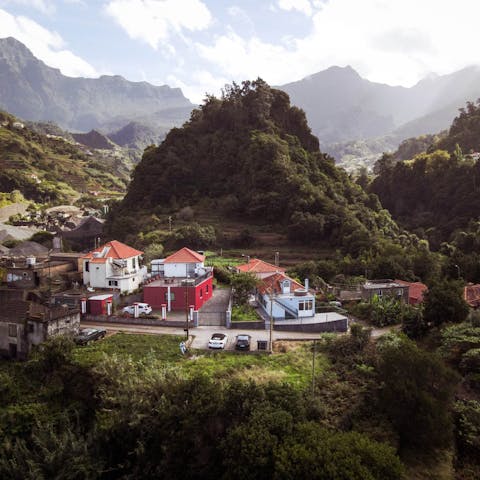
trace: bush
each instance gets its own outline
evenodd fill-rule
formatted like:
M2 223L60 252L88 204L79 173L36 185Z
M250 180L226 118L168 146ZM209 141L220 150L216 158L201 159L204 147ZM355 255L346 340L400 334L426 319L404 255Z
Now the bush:
M217 280L218 282L229 285L231 283L231 279L232 275L226 268L219 266L214 266L214 276Z
M468 457L480 464L480 402L473 400L467 400L465 401L459 401L455 403L454 410L456 429L455 433L456 437L457 450L460 457Z
M382 386L379 392L380 407L387 415L395 427L399 435L401 448L421 448L423 452L428 453L437 448L447 448L452 438L453 426L451 414L451 406L457 381L457 377L454 371L445 366L439 357L419 349L415 343L405 337L394 335L388 335L381 338L378 344L380 353L379 372L379 381Z

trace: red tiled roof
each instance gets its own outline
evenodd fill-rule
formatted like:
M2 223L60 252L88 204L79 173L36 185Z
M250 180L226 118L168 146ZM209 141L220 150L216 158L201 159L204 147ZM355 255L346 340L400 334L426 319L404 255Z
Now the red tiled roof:
M134 257L144 253L126 245L118 241L114 240L101 246L90 252L82 258L89 259L94 263L105 263L107 258L120 259L124 259ZM93 253L103 253L105 249L105 253L100 257L95 257Z
M415 304L423 302L424 293L428 290L428 287L424 284L420 282L409 282L401 280L395 280L395 282L409 287L409 304Z
M479 283L474 285L469 285L464 288L464 296L465 300L471 307L476 308L480 306L480 287Z
M259 259L251 259L248 263L240 265L236 267L238 271L248 273L268 273L285 272L285 269L263 261Z
M164 263L195 263L204 262L205 256L199 253L189 249L187 247L183 247L183 248L169 256L164 260Z
M262 279L258 289L260 293L264 294L268 292L279 293L282 291L282 286L281 288L280 282L286 279L290 280L291 284L290 291L292 293L299 289L304 289L305 287L301 284L282 273L275 273L269 276Z

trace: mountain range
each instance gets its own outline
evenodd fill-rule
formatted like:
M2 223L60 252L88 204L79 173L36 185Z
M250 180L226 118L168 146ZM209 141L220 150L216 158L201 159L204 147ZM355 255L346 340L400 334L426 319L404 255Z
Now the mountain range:
M120 76L102 76L98 79L65 77L58 69L52 68L36 58L22 43L13 38L0 39L0 107L18 117L34 121L53 121L65 129L80 132L84 132L93 129L118 130L130 122L135 121L167 130L173 126L182 124L188 117L193 105L183 94L180 89L167 86L155 86L145 82L130 82Z
M469 100L476 100L480 95L480 69L476 67L469 67L448 75L440 76L431 75L409 88L372 82L363 78L349 66L344 68L333 67L293 83L279 87L290 95L292 103L304 109L313 132L318 136L322 143L330 143L377 137L388 134L397 133L405 137L437 132L448 127L457 110Z
M377 154L387 149L395 150L399 143L406 138L425 134L436 133L448 127L460 108L468 101L476 100L480 95L480 69L476 67L468 67L447 75L430 75L410 88L388 85L372 82L361 77L355 70L349 67L333 67L300 80L279 87L290 95L291 103L304 109L313 132L320 139L322 150L332 154L338 161L350 151L356 156L361 152L366 155L370 153ZM352 143L360 142L360 149L354 149Z
M289 94L292 104L304 110L313 133L319 138L322 150L334 156L338 162L348 163L363 158L375 159L384 151L396 149L402 140L409 137L438 132L448 127L460 107L480 96L480 68L469 67L447 75L430 75L410 88L381 84L364 79L352 68L335 66L295 82L277 87ZM180 89L167 86L155 86L145 82L131 82L119 76L105 76L95 79L65 77L58 69L49 67L35 57L22 43L11 37L0 40L0 108L26 120L55 122L63 129L75 132L87 132L94 129L107 136L117 144L131 148L141 149L150 144L162 141L169 129L183 124L189 117L194 105L185 97Z

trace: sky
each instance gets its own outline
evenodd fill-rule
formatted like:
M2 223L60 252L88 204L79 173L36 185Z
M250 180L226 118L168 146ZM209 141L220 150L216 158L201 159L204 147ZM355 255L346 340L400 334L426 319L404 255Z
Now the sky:
M225 84L260 77L272 85L280 85L301 79L334 65L342 66L351 65L363 78L391 85L411 86L430 73L446 74L470 65L480 65L480 1L475 0L146 0L0 0L0 38L12 36L19 40L49 66L59 68L64 75L92 77L103 75L121 75L130 81L147 81L153 84L182 88L184 95L195 103L200 103L207 93L217 95Z

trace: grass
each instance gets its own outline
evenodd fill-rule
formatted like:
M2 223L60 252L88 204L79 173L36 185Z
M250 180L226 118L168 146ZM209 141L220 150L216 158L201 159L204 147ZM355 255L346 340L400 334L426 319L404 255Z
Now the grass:
M205 254L206 258L205 263L208 266L219 267L234 266L239 264L244 263L243 258L236 258L232 256L221 256L216 252L210 251L206 251Z
M75 349L75 357L81 364L93 364L101 360L104 355L110 355L115 354L121 357L129 357L136 361L142 360L150 356L158 361L174 363L180 361L183 357L179 349L179 344L184 338L183 336L157 335L134 335L122 333L117 333L101 341L93 343L87 346L80 346Z
M198 350L191 350L189 355L184 356L180 353L179 344L183 337L167 335L138 335L118 333L103 340L89 346L76 348L75 357L81 364L92 365L101 360L103 356L115 354L121 357L130 357L138 363L152 361L160 362L165 366L173 366L186 375L204 374L215 378L220 381L229 378L250 379L260 383L272 381L282 381L299 388L304 388L311 380L312 357L310 349L311 342L297 342L293 344L282 344L277 352L271 355L256 353L248 354L240 352L218 352ZM318 373L325 369L328 363L326 358L321 354L316 355L316 369Z
M250 306L234 306L232 309L232 322L253 322L260 321L261 319L254 308Z

